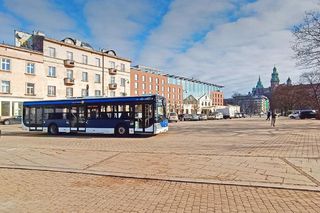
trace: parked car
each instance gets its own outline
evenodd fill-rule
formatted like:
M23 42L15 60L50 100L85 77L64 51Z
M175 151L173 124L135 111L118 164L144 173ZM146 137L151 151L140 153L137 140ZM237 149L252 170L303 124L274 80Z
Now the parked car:
M240 113L235 113L235 118L241 118L242 116L242 114Z
M15 116L13 117L5 118L2 120L0 122L5 125L16 124L21 124L22 118L21 116Z
M300 117L300 111L296 111L292 113L287 116L291 119L299 119Z
M183 116L183 120L186 121L191 121L192 119L192 115L190 114L184 114Z
M200 119L199 115L195 114L192 114L191 116L191 120L194 121L199 121Z
M300 119L312 118L316 118L316 111L314 110L303 110L305 111L301 111L299 115Z
M199 120L208 120L208 119L207 115L203 114L200 114L199 116Z
M208 115L208 119L211 120L218 120L223 119L223 114L220 112L215 112L213 113Z
M179 118L178 120L178 116L176 112L170 112L168 118L169 122L178 122Z

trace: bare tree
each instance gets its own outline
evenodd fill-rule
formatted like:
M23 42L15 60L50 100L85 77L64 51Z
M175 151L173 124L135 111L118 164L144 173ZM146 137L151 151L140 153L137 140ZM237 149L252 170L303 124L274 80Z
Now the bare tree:
M312 105L318 109L318 118L320 118L320 72L319 70L316 70L312 71L304 72L300 77L300 79L302 83L306 83L309 85L308 94L310 98L312 101Z
M292 47L295 53L295 58L298 60L297 65L303 68L319 70L320 66L320 12L313 12L307 12L304 21L300 24L294 27L293 32L295 39L294 43Z

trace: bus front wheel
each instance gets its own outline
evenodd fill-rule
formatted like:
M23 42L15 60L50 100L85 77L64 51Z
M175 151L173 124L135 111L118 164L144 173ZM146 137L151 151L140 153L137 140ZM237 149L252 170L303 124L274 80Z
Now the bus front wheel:
M126 126L123 125L119 125L116 129L116 135L120 136L124 136L128 134L128 130L127 130Z
M56 124L51 124L48 128L48 133L51 135L57 135L58 133L58 128Z

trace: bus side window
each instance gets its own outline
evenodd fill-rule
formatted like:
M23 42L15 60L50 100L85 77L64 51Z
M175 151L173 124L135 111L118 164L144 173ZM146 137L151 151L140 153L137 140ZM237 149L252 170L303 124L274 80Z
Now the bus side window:
M106 112L107 118L113 118L113 106L111 105L107 105L106 108Z
M107 117L106 111L106 107L102 105L100 109L100 118L102 119L106 119Z
M36 120L35 119L35 111L36 111L34 107L32 108L30 108L30 115L29 113L30 119L30 123L34 124Z

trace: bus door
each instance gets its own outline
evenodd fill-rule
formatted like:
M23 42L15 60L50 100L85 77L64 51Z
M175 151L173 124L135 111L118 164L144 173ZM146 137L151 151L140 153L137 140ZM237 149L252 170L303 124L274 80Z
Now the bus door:
M154 121L154 119L153 114L154 114L153 110L153 106L150 102L150 104L146 103L147 104L136 104L134 114L135 112L135 133L153 133L154 131L153 125Z
M31 108L30 109L30 131L35 131L39 130L42 131L43 129L43 111L41 107L33 107Z
M74 106L70 108L69 123L70 121L70 132L85 132L86 130L86 124L85 107L83 106Z

